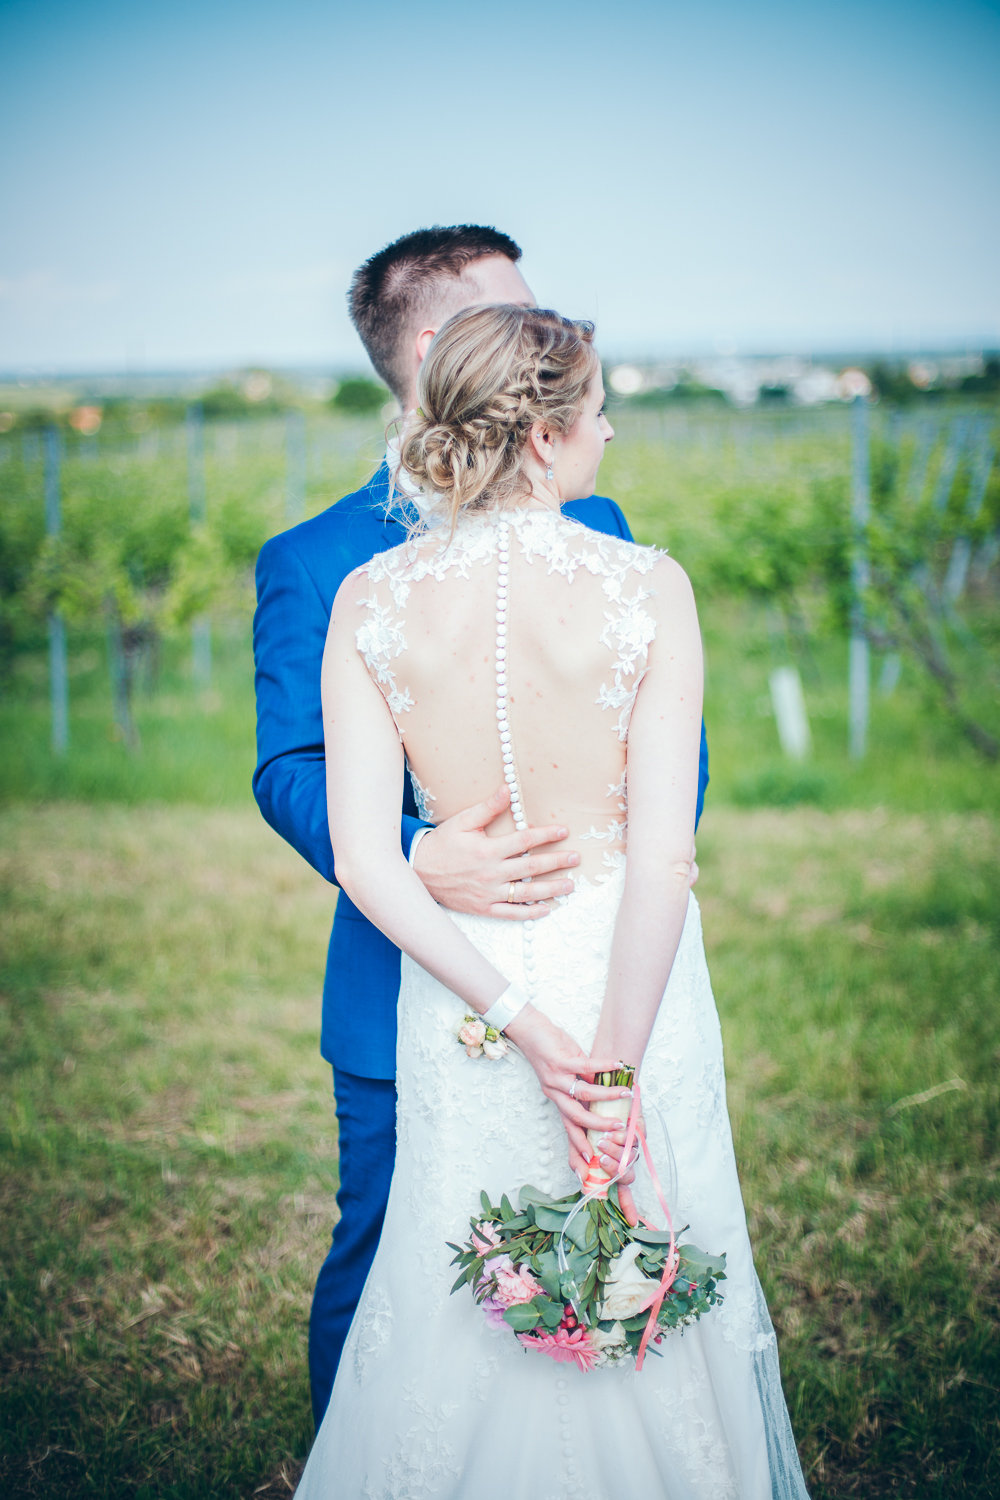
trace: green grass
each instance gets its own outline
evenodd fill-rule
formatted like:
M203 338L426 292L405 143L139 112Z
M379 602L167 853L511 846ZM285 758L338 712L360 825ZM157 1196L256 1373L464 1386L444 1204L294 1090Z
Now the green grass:
M253 667L249 620L217 623L213 630L213 674L211 687L200 690L192 680L190 643L183 635L164 642L161 665L152 689L139 686L132 709L141 740L138 750L128 749L115 725L104 639L89 634L69 632L70 712L70 749L63 758L52 754L47 693L47 658L43 650L19 655L0 701L0 738L5 746L0 762L0 801L68 799L115 803L180 802L222 807L252 805L251 776L256 756Z
M283 1494L311 1440L305 1346L309 1296L335 1214L336 1140L328 1071L318 1057L319 994L332 893L246 809L86 806L67 802L0 813L2 924L0 1037L2 1493L31 1496L201 1500ZM710 808L700 840L700 896L724 1032L736 1144L758 1263L779 1330L786 1392L816 1500L847 1496L994 1496L1000 1487L997 1422L1000 1229L997 1200L1000 1027L1000 825L992 816L834 812Z
M311 1440L305 1341L309 1288L333 1222L337 1146L328 1071L317 1053L318 989L333 902L330 890L249 813L63 806L10 812L3 819L3 1143L2 1268L3 1494L212 1497L242 1494Z

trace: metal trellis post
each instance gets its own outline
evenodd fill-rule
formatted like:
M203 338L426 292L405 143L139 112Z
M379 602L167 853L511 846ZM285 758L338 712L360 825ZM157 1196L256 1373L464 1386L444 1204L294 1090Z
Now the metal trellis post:
M870 576L866 531L870 515L869 405L866 398L860 395L854 398L852 414L852 594L849 657L849 754L852 759L860 760L866 752L870 698L870 661L869 644L864 628L864 596L869 584Z
M53 752L58 755L66 754L68 746L68 684L66 635L64 618L59 610L53 610L48 617L50 672L51 714L51 743ZM58 429L51 425L45 430L44 449L44 492L46 532L48 536L58 536L61 531L61 441Z
M189 506L191 522L194 526L205 523L207 511L203 409L200 402L194 402L187 407L186 418ZM192 621L192 666L195 683L202 688L210 687L212 668L211 622L206 614Z
M285 439L286 453L286 479L285 506L286 518L293 523L303 520L305 515L307 451L305 417L303 412L293 411L287 414Z

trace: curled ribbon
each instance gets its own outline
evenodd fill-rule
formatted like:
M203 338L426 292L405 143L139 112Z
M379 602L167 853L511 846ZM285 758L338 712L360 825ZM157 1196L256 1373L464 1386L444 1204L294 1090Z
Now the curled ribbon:
M621 1161L628 1163L633 1143L638 1138L656 1195L663 1211L670 1238L668 1251L661 1278L655 1289L640 1306L639 1312L652 1309L642 1337L636 1359L636 1371L642 1370L647 1345L653 1333L662 1303L676 1277L679 1260L675 1240L671 1214L658 1178L644 1134L638 1127L641 1101L640 1087L637 1081L633 1085L633 1099L628 1118ZM572 1221L589 1201L606 1198L610 1187L621 1179L627 1169L625 1165L607 1182L585 1193L569 1215L561 1231L557 1245L557 1258L561 1275L568 1270L568 1261L564 1246L565 1236ZM640 1214L641 1221L646 1228L656 1231L656 1225ZM580 1311L577 1299L571 1298L571 1304L578 1317Z

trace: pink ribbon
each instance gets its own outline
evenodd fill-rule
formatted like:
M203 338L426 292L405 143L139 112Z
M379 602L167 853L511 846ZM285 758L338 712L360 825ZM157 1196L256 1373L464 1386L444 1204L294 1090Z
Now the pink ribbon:
M633 1100L628 1119L622 1158L627 1163L634 1139L638 1137L654 1189L665 1216L667 1229L670 1236L669 1247L662 1275L657 1287L639 1307L640 1312L649 1307L651 1311L639 1348L636 1361L637 1372L642 1369L647 1346L654 1330L662 1303L676 1277L679 1260L677 1253L671 1214L658 1178L644 1134L638 1127L641 1097L639 1084L636 1080L633 1085ZM656 1226L644 1216L639 1215L644 1227L656 1231Z

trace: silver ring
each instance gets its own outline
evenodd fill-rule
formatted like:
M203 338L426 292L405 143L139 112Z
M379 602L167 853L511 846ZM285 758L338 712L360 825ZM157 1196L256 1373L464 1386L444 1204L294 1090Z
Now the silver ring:
M576 1091L579 1081L575 1076L569 1088L568 1093L570 1098L575 1100L576 1096Z

